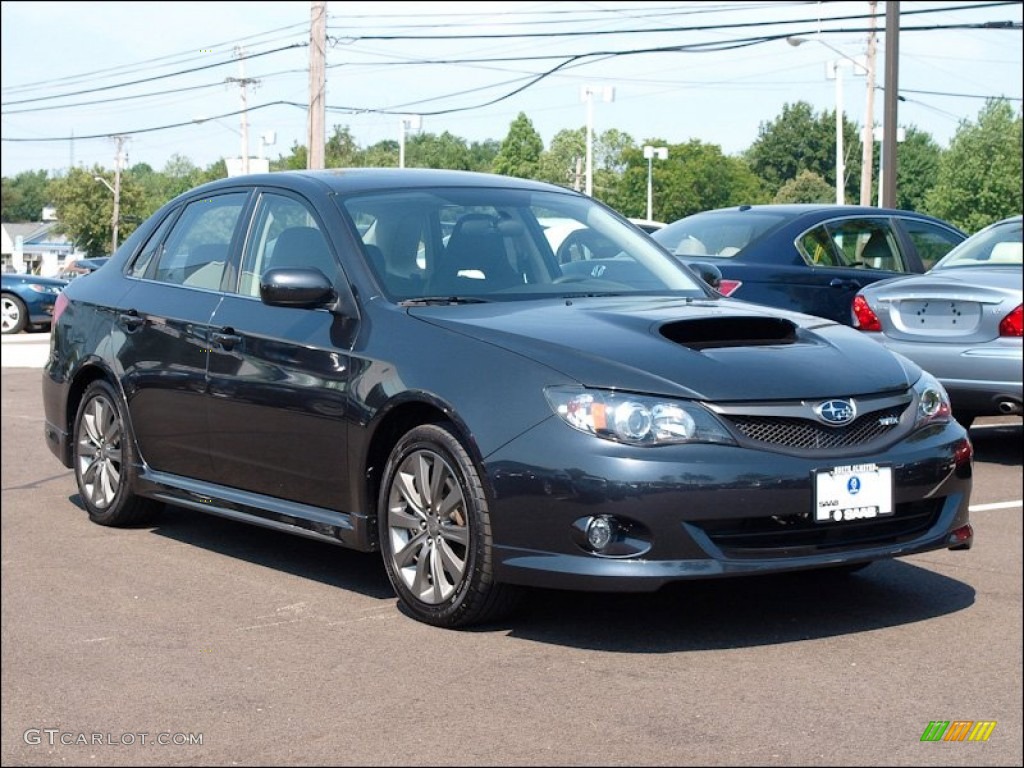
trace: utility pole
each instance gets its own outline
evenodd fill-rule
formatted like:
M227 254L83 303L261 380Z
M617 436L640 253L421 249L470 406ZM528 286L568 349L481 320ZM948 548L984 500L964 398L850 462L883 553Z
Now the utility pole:
M877 0L873 0L869 3L870 9L869 31L867 43L866 64L867 75L866 92L866 105L862 139L862 158L860 200L861 206L870 206L872 197L872 185L874 154L874 130L873 121L874 93L876 66L876 25L875 14L877 10Z
M241 88L241 151L242 173L247 175L250 171L249 160L248 127L247 112L247 87L251 84L258 84L259 80L245 77L244 66L245 50L239 46L235 46L235 53L239 60L240 77L236 78L228 78L227 82L237 82Z
M116 143L116 148L114 162L114 168L115 172L113 189L112 238L112 243L111 256L115 253L118 247L119 235L120 202L121 182L121 173L124 156L123 153L123 147L127 137L123 135L117 135L112 137Z
M326 0L313 0L311 7L309 106L307 138L307 169L325 169L325 60L326 38Z
M899 39L899 24L900 16L899 1L889 0L886 4L886 13L885 88L880 180L882 186L880 191L881 205L885 207L896 207L897 154L897 123Z

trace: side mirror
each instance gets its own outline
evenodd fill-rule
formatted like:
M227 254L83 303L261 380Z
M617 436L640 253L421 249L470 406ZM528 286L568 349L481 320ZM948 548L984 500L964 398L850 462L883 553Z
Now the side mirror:
M716 290L720 287L722 280L722 275L720 269L716 266L712 264L701 262L692 262L689 265L699 276L703 281Z
M262 277L260 283L260 297L263 302L270 305L300 308L316 308L330 305L336 298L334 288L326 276L319 269L305 268L289 268L287 269L269 269Z

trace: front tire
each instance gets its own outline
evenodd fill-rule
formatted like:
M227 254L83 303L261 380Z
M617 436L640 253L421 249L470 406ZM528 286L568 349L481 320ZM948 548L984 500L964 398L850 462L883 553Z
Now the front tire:
M115 389L105 380L97 380L87 387L78 409L74 425L74 467L79 493L91 519L98 524L117 527L143 523L159 509L159 503L136 495L132 489L136 474L136 455L128 424L127 409Z
M494 582L491 528L488 504L480 476L464 447L447 424L425 424L412 429L398 441L385 466L378 504L378 525L380 545L388 576L403 606L417 619L436 626L454 628L494 620L507 613L515 605L516 588Z

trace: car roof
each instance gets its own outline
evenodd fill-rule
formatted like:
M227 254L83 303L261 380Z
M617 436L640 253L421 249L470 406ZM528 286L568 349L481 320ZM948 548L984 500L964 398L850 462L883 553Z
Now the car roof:
M691 215L714 215L749 211L753 213L771 213L794 217L810 214L847 215L855 214L872 215L899 215L930 219L935 218L928 215L910 210L858 205L814 204L804 204L788 203L786 204L767 204L745 205L714 209L696 213Z
M198 191L209 192L220 188L261 185L302 187L314 185L331 192L346 194L384 190L426 188L441 186L472 186L485 187L499 185L506 188L555 191L570 194L582 194L572 190L548 183L508 176L479 172L416 168L345 168L337 169L285 171L231 177L210 182L187 193Z

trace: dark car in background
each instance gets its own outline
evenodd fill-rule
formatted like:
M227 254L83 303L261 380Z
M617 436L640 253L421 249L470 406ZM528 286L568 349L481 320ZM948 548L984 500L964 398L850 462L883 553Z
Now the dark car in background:
M941 220L911 211L857 206L817 205L748 205L702 212L684 218L650 234L652 238L686 263L702 262L716 266L723 278L718 290L731 297L778 308L802 312L849 324L851 301L858 290L873 282L906 273L923 273L966 237L965 233Z
M46 327L50 325L55 302L62 289L67 285L68 281L63 279L16 273L3 273L0 297L0 306L2 310L2 335L15 334L34 327Z
M98 269L107 263L110 257L106 256L94 257L75 259L68 262L61 271L60 277L69 280L82 275L88 274Z
M968 428L978 416L1022 415L1022 338L1024 331L1022 272L1022 216L1017 216L994 223L971 236L925 274L879 281L857 293L852 308L854 326L889 348L908 357L937 377L948 391L957 419Z
M884 558L971 546L972 443L950 415L947 394L929 374L847 326L723 298L622 216L587 196L552 185L494 175L418 169L355 169L240 176L206 184L169 202L133 233L104 268L61 293L42 384L47 444L74 476L83 506L98 525L135 525L166 503L380 554L404 610L424 622L453 628L493 619L511 608L522 586L645 592L677 580L797 571L842 575ZM606 277L564 269L550 240L552 224L573 222L615 246Z

